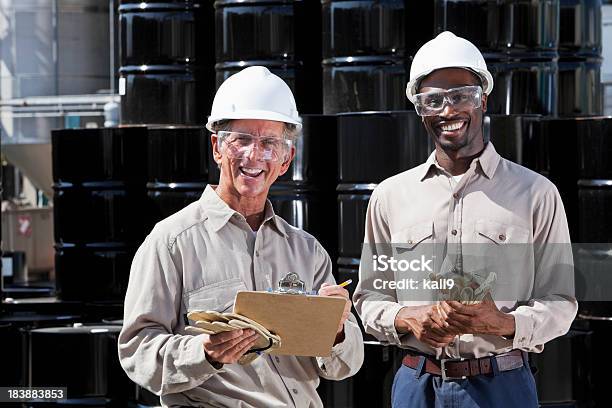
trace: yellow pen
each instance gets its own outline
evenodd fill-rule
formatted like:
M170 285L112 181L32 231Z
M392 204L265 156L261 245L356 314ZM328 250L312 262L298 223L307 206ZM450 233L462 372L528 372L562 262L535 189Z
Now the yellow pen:
M343 287L350 285L352 283L352 279L349 279L339 284L338 286Z

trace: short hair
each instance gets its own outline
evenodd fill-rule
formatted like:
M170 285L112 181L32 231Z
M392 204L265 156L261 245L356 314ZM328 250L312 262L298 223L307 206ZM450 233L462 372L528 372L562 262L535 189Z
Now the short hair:
M299 135L299 131L296 125L294 124L283 122L284 126L283 133L284 138L295 142ZM212 131L215 133L221 131L232 131L232 123L235 119L224 119L215 122L211 125Z

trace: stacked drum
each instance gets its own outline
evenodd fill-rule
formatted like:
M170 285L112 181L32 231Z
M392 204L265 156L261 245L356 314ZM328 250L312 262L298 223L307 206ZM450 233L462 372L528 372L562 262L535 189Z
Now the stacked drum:
M120 22L120 51L121 61L119 91L122 98L122 124L172 124L193 125L201 123L203 114L210 105L214 91L213 80L213 51L214 47L213 10L208 1L199 0L151 1L122 0L119 8Z
M435 13L435 23L437 32L450 31L471 41L483 52L489 69L493 76L495 84L494 89L488 100L488 113L499 114L530 114L553 115L557 113L557 80L559 0L532 1L528 0L506 0L494 2L486 0L466 1L436 0Z
M208 177L208 152L209 140L208 133L204 127L152 127L148 129L147 148L148 163L147 192L150 202L150 226L155 223L173 214L199 198L207 185Z
M296 154L290 167L284 175L280 176L270 189L269 198L273 205L276 213L289 223L310 233L318 239L333 259L336 255L337 232L332 226L338 225L335 195L337 156L336 117L332 115L302 115L303 127L301 135L297 137L295 145Z
M65 129L52 132L54 199L54 230L56 245L56 283L59 296L64 300L101 301L122 302L127 285L131 261L137 247L148 231L146 188L146 144L147 130L143 127L124 128L84 129Z
M595 401L596 406L606 406L609 398L609 383L607 379L607 370L612 362L612 358L606 354L601 355L598 351L608 343L612 332L612 278L610 274L612 270L612 199L612 165L609 160L612 150L612 117L589 117L576 119L575 131L577 139L577 167L575 171L578 177L577 188L578 214L578 238L580 243L575 250L576 280L576 295L579 301L579 318L587 322L592 332L592 345L589 349L592 363L592 373L593 391L589 398ZM579 355L581 359L585 359L584 354Z
M27 303L14 302L3 304L3 312L0 318L0 338L2 338L2 360L6 369L0 371L0 382L5 386L19 386L24 387L29 385L31 357L28 350L31 330L48 327L70 324L80 321L82 310L76 302L54 302L43 299L39 302L30 299Z
M602 0L560 0L560 28L559 49L558 112L560 116L602 115L603 109L603 103L601 79L602 50L601 35L602 24L601 20L602 6Z
M377 184L385 179L424 162L433 148L431 142L415 112L405 111L346 113L338 115L338 184L337 189L338 211L338 282L353 279L347 289L352 297L358 281L358 272L365 229L366 211L371 194ZM401 363L401 350L384 346L374 338L364 332L365 344L365 365L371 368L359 372L349 379L338 382L323 382L319 389L325 404L331 406L389 406L393 377Z
M63 405L104 407L125 406L130 394L134 392L132 384L120 366L117 356L117 340L121 327L104 325L84 326L77 324L71 327L58 327L35 329L30 332L31 380L30 387L67 387L67 398L56 405ZM33 407L53 405L48 402L30 403Z
M415 112L403 111L394 112L348 113L338 115L338 171L339 183L337 187L338 199L339 232L338 249L339 254L338 263L339 280L352 279L356 284L359 262L365 230L365 217L370 196L376 185L385 179L424 162L434 148L418 116Z
M405 61L405 13L403 0L372 1L368 0L353 1L339 0L322 0L323 42L323 112L329 114L341 112L403 110L408 106L404 91L408 76Z
M485 139L492 142L497 152L504 158L536 171L536 152L535 133L537 132L540 116L538 115L498 115L494 114L485 116L484 123L484 127Z
M387 178L423 163L434 148L417 114L409 111L395 111L390 112L348 113L338 115L338 170L339 184L337 188L338 195L339 235L339 265L343 274L352 274L344 268L355 269L358 265L361 254L367 205L371 194L376 185Z
M299 0L216 0L214 3L215 11L216 66L217 86L234 73L249 66L258 65L266 66L272 72L285 80L294 93L299 113L321 113L321 97L320 36L320 5L318 1Z

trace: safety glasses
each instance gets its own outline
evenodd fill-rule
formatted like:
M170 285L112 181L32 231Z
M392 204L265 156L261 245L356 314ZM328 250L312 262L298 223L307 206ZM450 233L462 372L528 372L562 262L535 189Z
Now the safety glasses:
M434 116L439 114L443 111L446 104L452 106L454 110L468 110L480 108L482 97L482 88L479 86L465 86L446 90L434 91L416 94L414 103L417 114L421 116Z
M238 159L250 157L254 154L254 159L274 162L283 161L292 145L291 140L277 137L265 136L255 136L250 134L230 131L217 131L220 149L231 158Z

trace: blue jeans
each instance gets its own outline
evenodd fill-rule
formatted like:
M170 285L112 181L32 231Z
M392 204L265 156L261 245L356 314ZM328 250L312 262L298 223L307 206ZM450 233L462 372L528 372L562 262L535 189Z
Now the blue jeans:
M534 378L528 366L504 372L499 372L496 363L492 362L493 373L489 375L481 375L462 380L443 381L441 377L424 372L423 369L415 369L402 365L395 376L392 391L392 408L399 408L463 408L470 407L519 408L538 407L538 400Z

